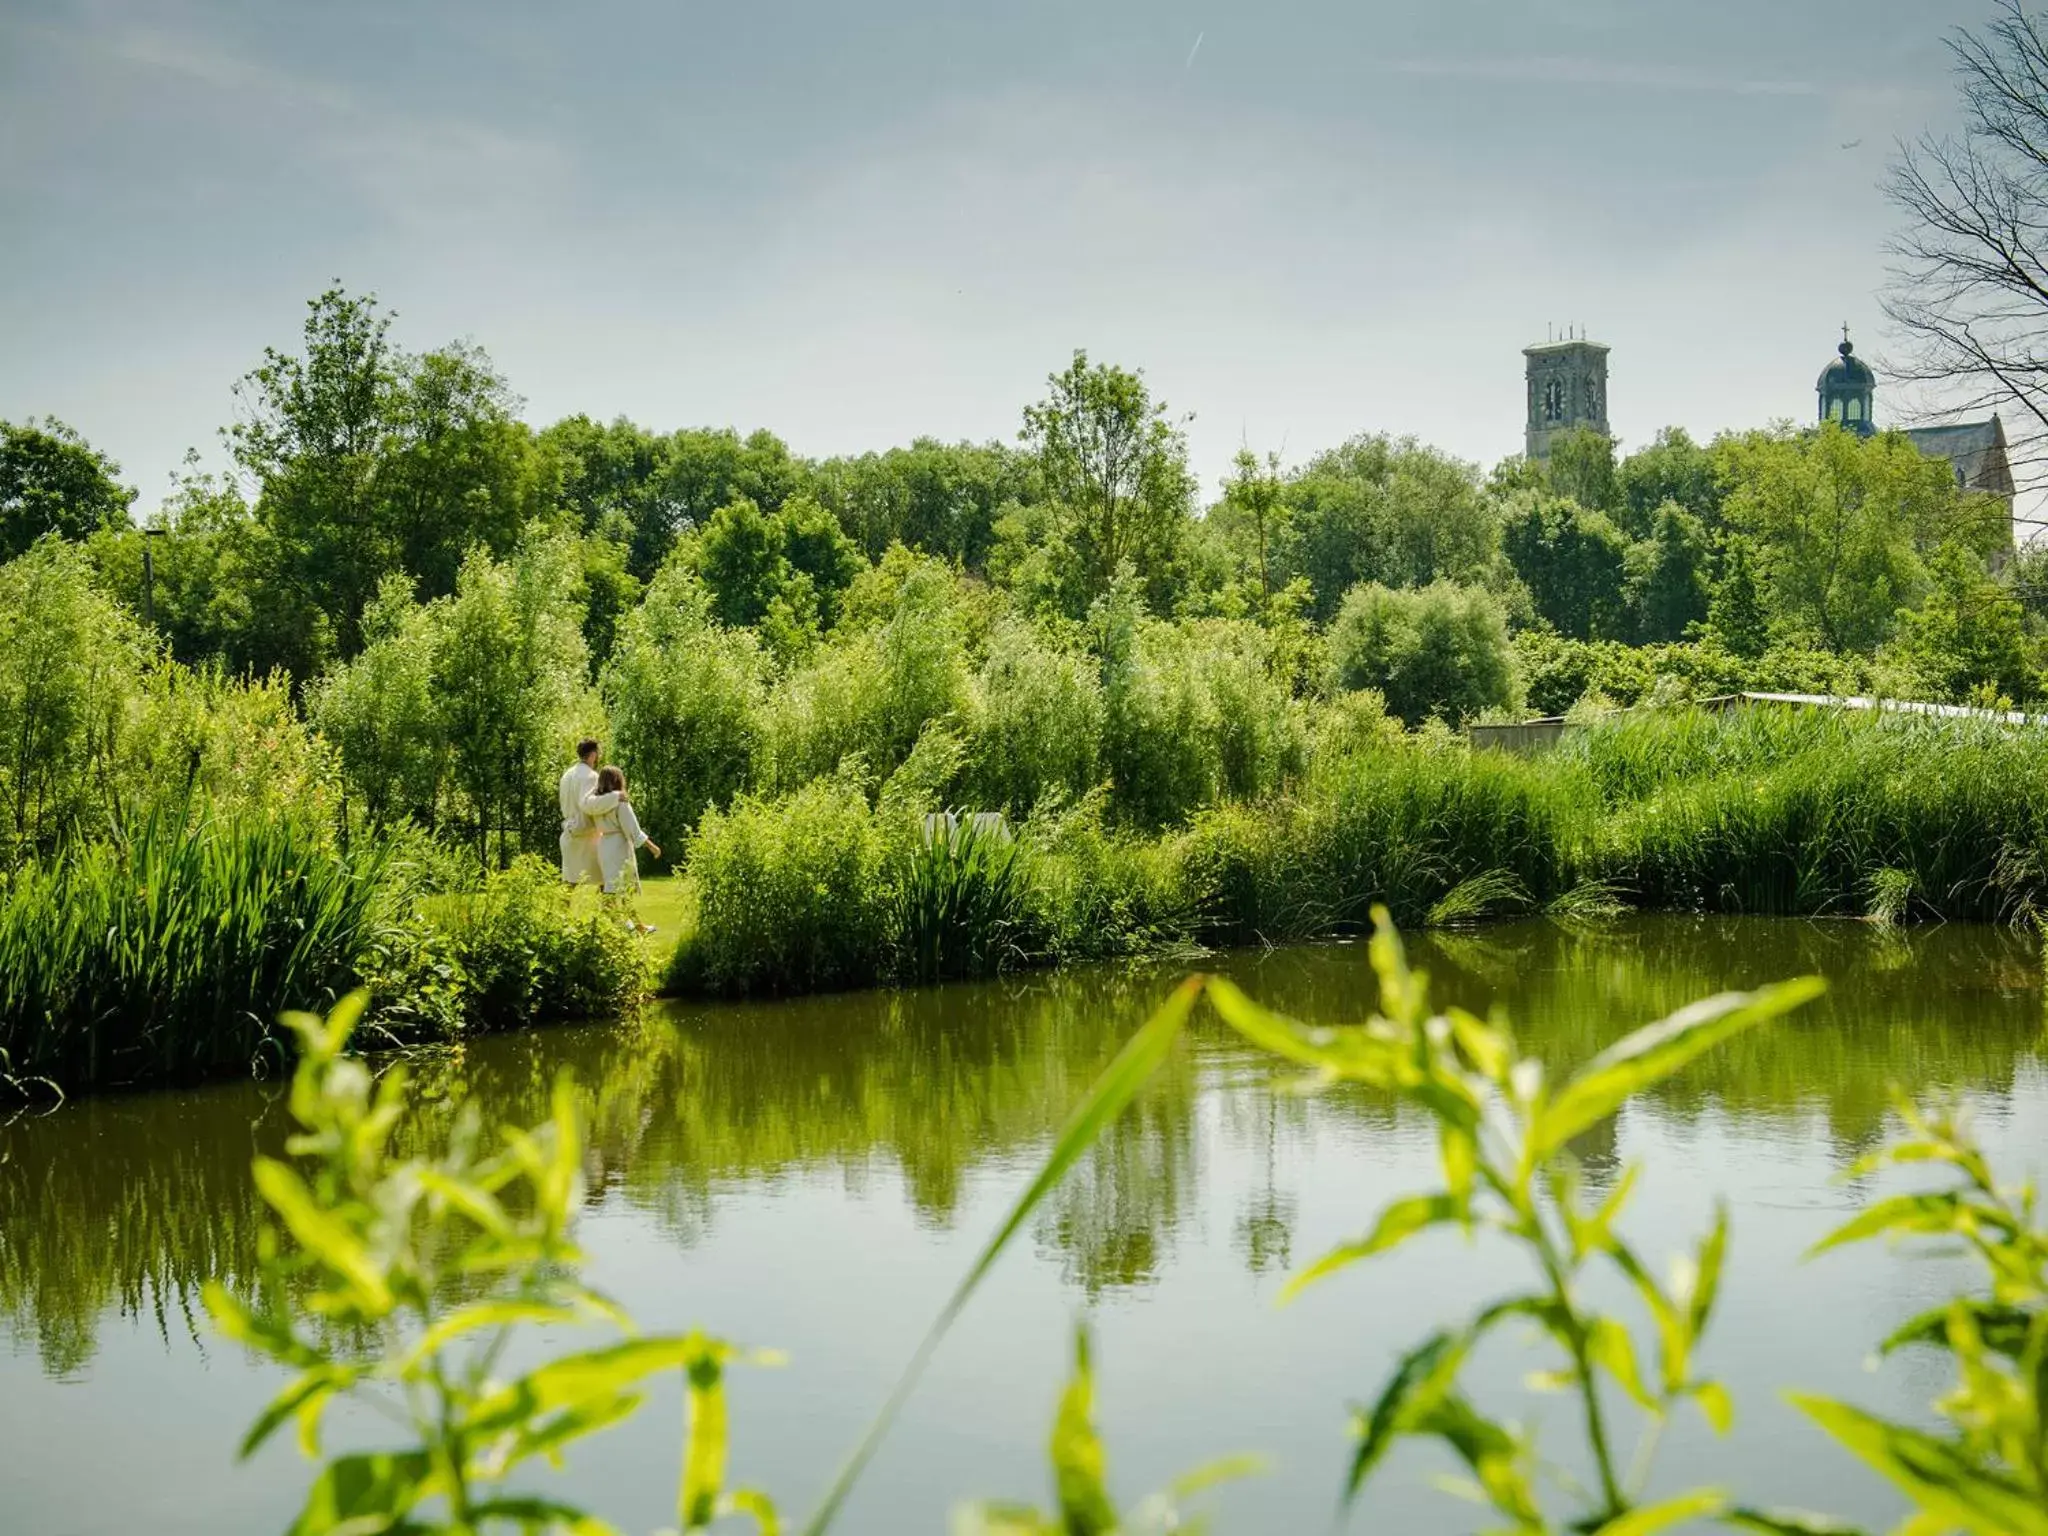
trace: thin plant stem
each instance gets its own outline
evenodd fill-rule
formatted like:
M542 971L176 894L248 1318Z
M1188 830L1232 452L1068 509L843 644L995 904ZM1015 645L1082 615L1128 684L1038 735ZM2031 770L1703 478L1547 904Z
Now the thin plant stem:
M1594 1455L1606 1507L1599 1513L1603 1522L1624 1513L1629 1502L1617 1477L1598 1388L1586 1342L1588 1332L1571 1299L1570 1283L1553 1241L1532 1207L1523 1209L1525 1233L1535 1249L1553 1291L1565 1323L1566 1343L1574 1361L1585 1412L1588 1439Z

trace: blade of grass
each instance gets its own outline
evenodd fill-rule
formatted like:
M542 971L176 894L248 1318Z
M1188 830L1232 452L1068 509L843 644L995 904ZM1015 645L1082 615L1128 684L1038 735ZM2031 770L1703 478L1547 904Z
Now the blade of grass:
M1036 1208L1153 1076L1179 1037L1207 979L1197 975L1183 982L1102 1073L1063 1127L1044 1166L1022 1194L939 1313L879 1413L802 1530L804 1536L820 1536L827 1531L859 1477L880 1446L943 1339L993 1265Z

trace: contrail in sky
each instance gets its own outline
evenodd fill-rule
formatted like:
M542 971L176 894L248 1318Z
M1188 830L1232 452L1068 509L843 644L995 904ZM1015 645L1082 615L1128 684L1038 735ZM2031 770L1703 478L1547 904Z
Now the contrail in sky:
M1191 67L1205 35L1205 31L1199 32L1190 51L1184 66L1184 70Z

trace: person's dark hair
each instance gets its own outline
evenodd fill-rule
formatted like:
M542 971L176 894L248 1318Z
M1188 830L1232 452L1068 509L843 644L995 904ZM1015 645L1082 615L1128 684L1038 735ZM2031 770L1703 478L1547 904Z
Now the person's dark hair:
M626 790L626 780L622 770L615 766L608 765L599 770L596 793L620 792Z
M584 738L577 743L576 754L579 760L588 761L598 754L600 743L594 738Z

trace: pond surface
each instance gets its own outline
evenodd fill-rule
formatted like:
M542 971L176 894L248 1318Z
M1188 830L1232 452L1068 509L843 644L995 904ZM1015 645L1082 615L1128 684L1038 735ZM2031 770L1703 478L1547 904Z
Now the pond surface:
M488 1041L421 1073L426 1092L464 1088L498 1119L538 1121L555 1071L571 1065L591 1102L591 1276L653 1329L705 1328L788 1352L789 1364L735 1381L733 1472L804 1512L1088 1082L1183 968L1142 965L918 992L670 1010L633 1029L564 1029ZM847 1532L943 1532L949 1508L966 1496L1046 1497L1042 1449L1077 1316L1095 1322L1101 1412L1119 1490L1135 1497L1211 1456L1254 1449L1272 1458L1268 1476L1219 1497L1220 1530L1253 1533L1326 1528L1344 1459L1346 1404L1375 1394L1396 1351L1523 1279L1515 1256L1447 1234L1340 1276L1283 1310L1273 1304L1284 1276L1438 1176L1430 1127L1373 1097L1279 1092L1266 1064L1208 1027L1055 1198L972 1304L846 1514ZM1739 1427L1725 1442L1686 1422L1666 1441L1665 1471L1882 1525L1897 1509L1891 1496L1777 1399L1791 1385L1912 1414L1944 1384L1933 1359L1865 1368L1872 1342L1955 1280L1946 1263L1855 1251L1800 1265L1801 1250L1871 1195L1838 1175L1886 1134L1890 1084L1967 1094L1986 1143L2015 1176L2048 1150L2041 949L2015 935L1953 926L1904 936L1841 925L1657 918L1580 931L1537 922L1415 942L1439 1001L1510 1008L1520 1035L1561 1066L1698 995L1797 974L1823 973L1834 988L1795 1022L1746 1038L1625 1112L1585 1150L1592 1179L1645 1163L1626 1229L1655 1263L1691 1244L1719 1194L1733 1206L1732 1266L1705 1362L1736 1394ZM287 1526L306 1477L287 1434L242 1466L232 1447L281 1379L208 1334L196 1293L204 1279L252 1272L258 1223L246 1169L286 1133L279 1086L240 1084L79 1104L0 1129L0 1529L21 1536L258 1532ZM679 1404L670 1396L572 1459L566 1488L629 1532L672 1524ZM1224 956L1214 963L1270 1004L1325 1023L1361 1017L1375 993L1361 945ZM1357 1528L1455 1532L1484 1522L1428 1484L1443 1464L1419 1449L1382 1472ZM1514 1342L1479 1363L1492 1406L1528 1412L1518 1381L1543 1359Z

